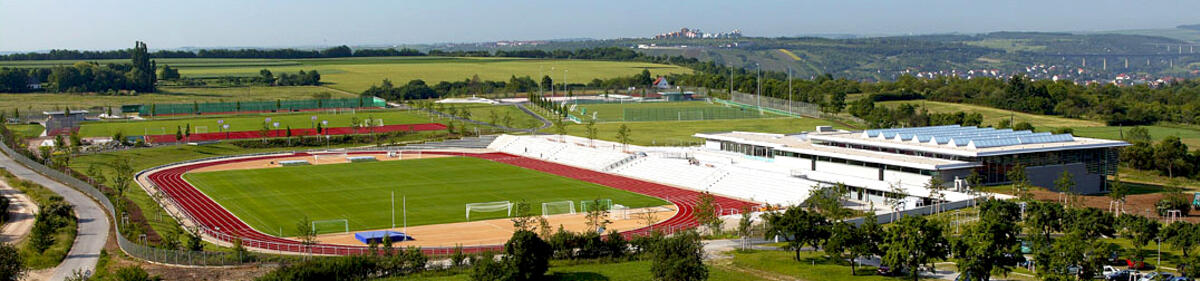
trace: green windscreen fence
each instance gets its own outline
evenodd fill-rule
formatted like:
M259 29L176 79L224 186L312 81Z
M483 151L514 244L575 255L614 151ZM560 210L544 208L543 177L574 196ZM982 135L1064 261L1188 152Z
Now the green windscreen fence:
M708 120L731 119L758 118L765 117L759 111L741 108L708 106L704 107L672 107L650 108L624 108L623 121L667 121L690 120Z
M289 100L259 101L221 102L190 103L178 104L160 104L122 105L122 111L129 112L136 111L142 116L159 115L201 114L246 112L280 112L344 108L371 108L386 107L386 102L382 99L375 97L362 97L360 98L325 99Z

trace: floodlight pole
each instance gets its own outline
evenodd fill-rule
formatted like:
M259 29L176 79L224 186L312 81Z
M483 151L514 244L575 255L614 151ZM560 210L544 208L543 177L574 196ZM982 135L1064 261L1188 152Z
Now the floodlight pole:
M403 217L403 230L407 237L408 234L407 229L406 203L406 195L402 195L402 199Z
M788 83L789 87L788 98L788 109L789 113L793 111L792 104L793 99L792 76L792 70L789 65L788 70Z
M391 201L390 199L391 205L391 228L395 229L395 225L394 206L394 191L392 191L391 194Z

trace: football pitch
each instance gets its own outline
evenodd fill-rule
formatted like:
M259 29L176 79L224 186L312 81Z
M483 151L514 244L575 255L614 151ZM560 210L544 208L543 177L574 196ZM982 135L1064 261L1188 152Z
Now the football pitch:
M298 222L306 216L313 221L347 219L350 232L392 227L392 192L395 192L395 223L398 228L403 222L403 209L407 209L408 226L465 222L465 204L496 201L529 202L533 214L541 214L541 202L574 200L578 210L580 200L611 199L613 203L632 208L665 205L666 201L630 192L486 160L468 157L441 158L272 168L189 173L183 176L187 181L255 229L273 235L296 236ZM505 218L504 212L473 212L470 220ZM326 233L343 231L341 223L325 225L320 231Z
M99 121L82 123L79 134L84 137L98 137L111 136L119 131L128 136L167 134L173 134L180 128L192 127L193 133L208 133L219 132L222 125L229 125L229 131L249 131L260 130L270 117L270 124L279 123L279 129L290 127L294 129L311 128L318 122L327 121L326 128L351 126L355 116L361 121L366 119L383 120L384 125L423 123L432 122L429 118L417 112L396 110L362 110L354 111L342 110L335 113L330 111L276 114L252 114L221 116L206 116L198 117L190 115L177 118L154 119L145 121ZM314 115L317 119L313 120Z

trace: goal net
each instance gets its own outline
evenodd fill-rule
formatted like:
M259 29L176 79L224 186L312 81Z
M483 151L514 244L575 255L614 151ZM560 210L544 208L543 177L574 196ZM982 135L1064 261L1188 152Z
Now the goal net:
M581 201L581 212L588 212L594 210L612 210L613 204L611 199L599 199L597 200L585 200Z
M311 222L311 226L314 233L318 234L331 233L349 233L348 224L348 219L332 219L330 220L320 220Z
M508 201L497 201L495 202L491 202L471 203L465 204L466 213L466 217L467 221L471 221L470 217L472 212L498 212L505 211L507 216L511 216L512 207L512 203Z
M208 133L208 127L206 126L195 126L197 127L192 127L194 128L194 132L192 133L197 134Z
M576 212L574 201L566 201L546 202L542 203L542 216L548 216L558 214L575 214Z

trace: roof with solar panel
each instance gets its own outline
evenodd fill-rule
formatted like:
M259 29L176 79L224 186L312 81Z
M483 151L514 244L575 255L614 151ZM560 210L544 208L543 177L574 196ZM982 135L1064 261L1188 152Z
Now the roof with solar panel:
M819 133L809 134L807 138L820 141L872 146L968 156L982 156L1025 153L1071 149L1079 149L1126 146L1127 142L1078 137L1067 134L1054 134L1047 132L1018 131L1010 129L953 125L905 128L877 129L852 132Z

